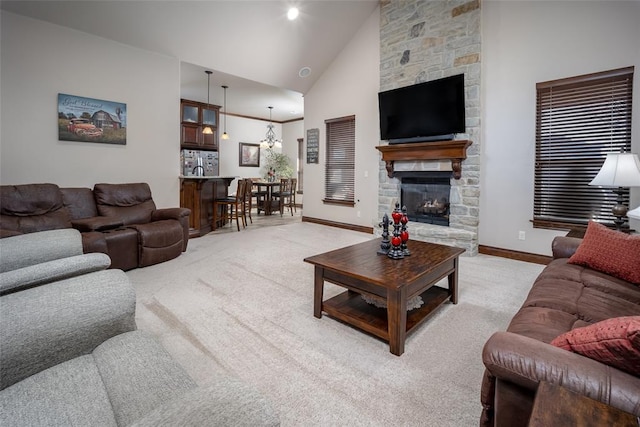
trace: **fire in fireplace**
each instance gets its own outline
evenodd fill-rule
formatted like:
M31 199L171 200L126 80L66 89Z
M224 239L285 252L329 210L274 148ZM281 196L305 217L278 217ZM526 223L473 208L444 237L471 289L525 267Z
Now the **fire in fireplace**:
M407 207L407 215L410 221L414 221L438 225L449 226L450 200L450 186L451 172L441 172L403 172L399 177L401 180L401 205Z

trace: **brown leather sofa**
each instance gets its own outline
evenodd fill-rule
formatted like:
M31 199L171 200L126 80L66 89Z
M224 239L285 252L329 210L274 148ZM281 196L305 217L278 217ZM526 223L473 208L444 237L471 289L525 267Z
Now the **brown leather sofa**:
M180 208L157 209L147 183L112 184L96 184L93 190L86 188L61 188L54 184L40 184L8 185L0 186L0 237L47 230L73 227L82 232L83 248L85 253L101 252L111 256L111 268L126 270L155 264L175 258L188 247L190 209Z
M640 315L640 287L625 281L580 265L568 264L568 259L579 246L581 239L566 237L556 237L553 242L553 259L536 279L526 300L509 324L506 332L498 332L491 336L483 350L483 361L486 369L481 392L483 409L480 426L524 426L528 424L538 386L541 381L560 385L572 391L636 415L640 417L640 378L590 358L548 344L558 336L573 329L616 317Z

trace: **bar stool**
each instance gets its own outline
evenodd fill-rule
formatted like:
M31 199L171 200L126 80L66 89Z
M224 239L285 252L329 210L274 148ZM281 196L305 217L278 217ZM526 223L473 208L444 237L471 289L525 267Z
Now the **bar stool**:
M240 227L239 223L241 218L244 229L246 226L245 218L243 216L243 202L245 195L245 179L238 179L237 188L235 195L230 196L223 198L215 198L213 204L213 220L212 229L215 230L217 222L217 216L219 207L223 207L223 215L221 219L225 224L227 220L231 223L234 219L236 220L237 230L240 231Z

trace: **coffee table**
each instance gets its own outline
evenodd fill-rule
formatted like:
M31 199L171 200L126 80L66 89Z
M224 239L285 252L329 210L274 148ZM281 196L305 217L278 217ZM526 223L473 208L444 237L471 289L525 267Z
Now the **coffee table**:
M413 240L407 242L411 255L401 260L394 260L376 253L380 247L381 239L374 239L369 241L305 258L304 261L314 265L314 316L321 319L323 311L330 316L389 342L391 353L398 356L402 355L407 334L412 331L441 305L449 299L455 305L458 300L458 257L465 249ZM348 290L324 302L323 295L325 280ZM364 301L360 295L381 298L386 301L387 309L379 308ZM420 295L424 302L422 306L407 312L407 300ZM444 277L448 277L448 290L434 285Z

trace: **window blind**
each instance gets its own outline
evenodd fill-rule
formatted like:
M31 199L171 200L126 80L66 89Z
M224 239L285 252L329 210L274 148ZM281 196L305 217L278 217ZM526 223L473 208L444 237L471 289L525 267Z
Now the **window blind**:
M604 161L607 153L624 151L629 152L631 148L631 121L633 76L634 66L609 71L547 82L537 83L535 176L534 181L534 227L566 229L578 225L586 225L590 219L607 224L614 224L611 209L616 203L616 196L611 189L588 185L598 172ZM626 188L624 196L627 206L629 201L629 192Z
M323 202L354 205L355 183L355 116L348 116L325 121L326 129L326 150L325 173L325 198Z

